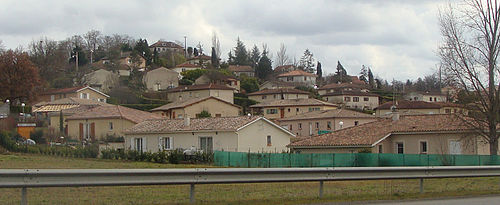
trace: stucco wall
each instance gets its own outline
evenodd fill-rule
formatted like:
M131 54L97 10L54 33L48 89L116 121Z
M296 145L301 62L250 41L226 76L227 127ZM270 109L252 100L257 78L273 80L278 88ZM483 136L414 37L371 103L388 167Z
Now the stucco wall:
M328 102L333 103L339 104L343 104L348 108L357 108L361 109L365 108L368 109L372 109L376 108L379 104L379 98L376 96L371 96L351 95L341 95L339 96L324 96L323 99ZM353 98L358 96L359 100L360 101L354 103ZM345 101L345 97L350 97L350 101L349 102ZM368 101L363 100L368 97Z
M144 82L148 90L153 90L157 91L158 90L158 86L156 85L159 84L160 85L160 89L167 89L169 86L176 87L178 86L178 73L174 71L172 71L166 68L159 68L154 70L153 70L146 73L143 78L143 82Z
M321 110L337 109L335 108L337 107L327 106L288 106L284 107L269 107L262 108L262 115L268 119L276 119L281 118L281 109L283 108L284 114L284 118L294 116L308 112L309 112L309 109L318 108ZM268 114L267 111L269 109L277 109L277 113L273 114Z
M318 135L318 130L328 131L332 131L341 129L339 122L343 122L342 128L346 128L350 127L355 126L355 122L357 121L359 125L369 122L376 121L376 118L328 118L324 119L313 119L293 120L289 120L279 121L280 126L289 129L293 133L299 136L310 136L310 131L312 132L312 136ZM328 122L332 123L331 124L331 128L328 128ZM315 127L318 122L319 128Z
M266 95L258 95L248 96L248 98L254 100L258 102L267 102L281 99L281 94L268 94ZM283 94L284 99L308 99L310 95L306 94L292 94L286 93L288 94Z
M194 91L173 92L171 92L167 93L167 97L169 101L174 102L176 102L180 100L184 101L189 99L200 98L211 96L213 96L219 98L228 102L233 103L234 101L234 92L231 90L192 90Z
M439 114L441 113L440 109L398 109L398 110L400 114L409 113L413 113L430 114ZM383 116L391 113L391 110L389 109L377 109L376 112L375 111L377 117Z
M400 134L392 135L386 139L383 145L384 153L397 153L395 146L397 142L403 142L404 146L404 154L420 154L420 141L426 141L427 143L428 150L427 154L450 154L449 145L452 140L459 141L461 145L461 154L477 154L477 135L473 134L453 133L447 133L437 134L433 134Z
M123 136L123 131L135 125L136 124L128 120L122 119L89 119L87 120L67 120L68 128L68 135L75 139L79 139L80 134L79 125L81 123L95 123L95 133L96 139L103 139L106 135L110 135ZM113 124L113 128L111 131L109 128L109 124L111 121Z
M263 120L260 120L248 126L238 132L238 151L243 152L248 152L250 149L250 152L277 152L288 151L287 145L289 144L292 136L280 129ZM267 136L271 136L271 145L268 147L267 140Z

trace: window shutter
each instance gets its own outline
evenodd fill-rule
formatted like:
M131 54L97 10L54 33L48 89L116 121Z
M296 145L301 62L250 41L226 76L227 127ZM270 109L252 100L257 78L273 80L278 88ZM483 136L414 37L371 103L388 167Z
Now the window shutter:
M148 138L144 137L142 139L142 150L143 152L147 152L147 143L146 139Z
M80 141L84 140L83 139L83 123L79 123L79 133Z
M173 149L174 148L173 143L173 137L169 137L170 145L170 149Z
M91 123L90 130L90 136L92 141L95 141L95 123Z
M131 139L130 144L130 150L135 150L134 142L134 138L132 136L131 138L130 141Z
M162 151L163 149L162 143L163 145L162 141L163 141L162 137L158 137L158 147L159 151Z

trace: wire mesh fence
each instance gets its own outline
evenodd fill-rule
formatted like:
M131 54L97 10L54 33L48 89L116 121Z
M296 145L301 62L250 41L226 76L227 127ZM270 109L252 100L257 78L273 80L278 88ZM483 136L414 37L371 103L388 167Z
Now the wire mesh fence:
M309 154L293 153L259 153L233 152L215 151L214 156L214 162L215 166L234 167L261 168L304 167L373 167L406 166L473 166L500 165L500 157L495 155L453 155L401 154L379 153L337 153L321 154L313 153Z

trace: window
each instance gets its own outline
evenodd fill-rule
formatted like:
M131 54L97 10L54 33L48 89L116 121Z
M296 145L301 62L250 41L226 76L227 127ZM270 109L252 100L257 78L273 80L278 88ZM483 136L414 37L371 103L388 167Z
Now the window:
M316 122L315 124L317 129L319 129L319 122Z
M86 93L80 93L80 98L83 99L89 99L89 95Z
M263 94L262 99L266 99L267 97L268 96L264 95Z
M192 92L189 92L189 97L192 97Z
M344 101L346 102L350 102L351 100L351 98L349 97L344 97Z
M113 130L113 123L111 122L109 122L109 130Z
M365 100L363 101L369 101L369 98L367 97L362 98Z
M289 125L289 129L291 132L292 128L292 124Z
M287 81L293 81L293 77L287 77Z
M452 113L451 112L451 109L445 109L445 113L448 114Z
M382 145L378 145L378 153L383 153L383 146Z
M50 97L52 102L53 101L55 100L55 95L51 95Z
M296 108L296 112L299 112L301 110L298 108Z
M136 151L141 152L143 152L143 139L141 138L135 138L135 147L134 147Z
M277 109L267 109L266 112L268 114L276 114L277 113Z
M354 125L356 126L359 125L359 121L354 121Z
M275 95L274 93L273 98L276 99L276 94Z
M200 137L200 149L204 151L205 152L209 152L210 154L213 150L213 142L212 137Z
M218 117L221 117L221 114L217 114L214 116Z
M313 107L315 108L309 108L309 112L314 111L318 111L321 109L317 107Z
M427 145L427 141L420 141L420 154L427 154L428 147Z
M105 102L105 99L98 99L99 102Z
M437 102L437 98L435 97L434 96L434 101Z
M305 75L304 77L304 81L307 81L307 77Z
M404 154L404 143L402 142L397 142L396 145L396 153L399 154Z
M288 108L288 112L291 112L291 110L292 109Z
M359 102L359 97L353 97L353 102Z
M298 123L298 129L301 130L302 128L302 124L300 123Z
M172 138L170 137L160 137L160 146L161 150L171 150L173 148L172 145Z
M332 121L327 121L327 129L331 129L331 124L332 126L331 122Z
M187 70L184 68L181 69L182 73L183 72Z
M178 116L179 119L182 119L183 117L182 113L181 115L180 113Z
M272 140L270 135L268 135L267 138L267 146L272 146Z
M432 97L430 97L429 100L430 101L432 102Z
M215 94L216 97L219 97L219 91L216 91Z

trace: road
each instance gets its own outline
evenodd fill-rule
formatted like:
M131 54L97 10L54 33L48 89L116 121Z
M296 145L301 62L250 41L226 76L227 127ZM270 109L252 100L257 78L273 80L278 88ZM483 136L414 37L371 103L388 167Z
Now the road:
M480 197L471 197L461 198L439 199L430 199L426 200L410 201L399 201L391 202L373 203L371 204L382 205L394 205L398 204L413 205L428 205L432 204L447 205L483 205L500 204L500 196L482 196Z

